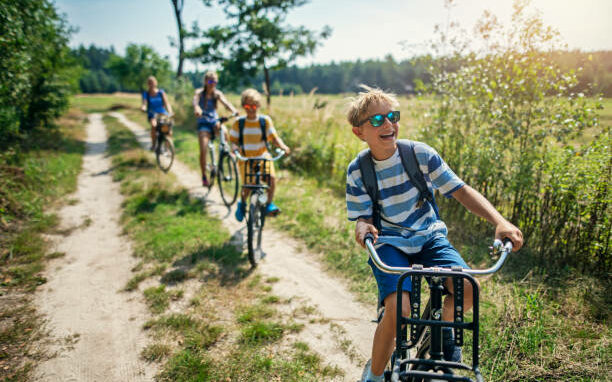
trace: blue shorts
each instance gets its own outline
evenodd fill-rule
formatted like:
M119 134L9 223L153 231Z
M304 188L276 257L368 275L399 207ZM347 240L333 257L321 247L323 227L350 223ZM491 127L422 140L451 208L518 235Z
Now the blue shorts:
M396 248L390 245L383 245L376 250L381 260L388 265L400 267L407 267L413 264L420 264L424 267L439 267L450 268L454 266L459 266L463 268L469 268L458 252L444 236L435 236L423 245L421 252L409 255L402 252ZM380 271L374 264L370 258L367 262L371 267L378 286L379 296L379 301L381 304L389 294L396 292L398 282L400 275L396 274L390 274ZM402 288L405 291L411 291L411 282L409 277L403 281Z
M214 139L214 128L216 125L218 121L198 120L197 125L197 131L200 132L208 132L210 135L211 139Z
M162 112L153 112L147 111L147 115L148 121L149 121L154 118L154 117L156 113L161 114L167 115L168 114L165 110Z

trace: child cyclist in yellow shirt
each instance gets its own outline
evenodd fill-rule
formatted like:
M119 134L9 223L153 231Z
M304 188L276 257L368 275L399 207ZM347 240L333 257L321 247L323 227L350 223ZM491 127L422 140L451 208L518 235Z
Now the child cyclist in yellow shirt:
M229 134L230 141L233 145L234 149L239 149L245 157L255 157L265 155L269 155L268 148L268 142L273 142L275 145L289 154L290 150L277 134L270 117L266 115L261 115L257 112L261 104L261 95L256 89L245 89L241 95L241 104L246 112L246 117L238 118L231 127ZM270 169L267 212L267 216L274 216L280 213L280 209L273 203L273 199L275 188L275 173L273 163L269 163ZM238 221L243 221L246 210L246 206L245 201L248 196L249 190L243 187L241 194L241 200L238 202L235 216ZM243 185L245 182L245 162L238 161ZM241 140L241 124L242 126L242 143Z

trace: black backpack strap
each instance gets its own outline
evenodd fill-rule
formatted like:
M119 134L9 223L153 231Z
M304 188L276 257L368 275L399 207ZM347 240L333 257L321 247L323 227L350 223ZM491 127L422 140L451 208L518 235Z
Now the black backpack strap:
M372 214L373 224L380 232L381 226L381 218L379 204L380 196L374 166L371 155L370 150L368 149L362 151L358 156L359 165L362 177L362 181L372 202Z
M261 130L262 139L265 145L268 152L270 152L270 148L268 144L267 138L267 134L266 123L265 117L260 115L259 117L259 121Z
M242 149L243 154L245 153L244 146L244 135L243 133L245 125L245 117L241 117L238 119L239 135L239 147L241 151Z
M414 142L407 140L398 140L397 142L401 159L403 166L409 177L412 184L416 187L419 192L419 200L416 207L420 207L426 199L432 206L437 216L439 217L438 210L433 195L428 188L427 183L419 165L414 148Z

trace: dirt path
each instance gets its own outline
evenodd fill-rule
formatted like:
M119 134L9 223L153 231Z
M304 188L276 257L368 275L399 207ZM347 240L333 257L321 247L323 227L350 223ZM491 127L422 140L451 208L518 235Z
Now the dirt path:
M372 337L376 326L369 321L375 316L374 307L366 307L355 301L352 295L341 282L329 276L316 260L316 255L300 249L294 239L267 226L264 232L263 247L267 256L257 268L266 277L278 277L280 281L274 284L274 293L283 298L293 298L315 307L325 320L319 320L325 323L307 323L304 329L299 335L300 340L308 343L315 350L320 353L326 362L340 367L346 372L345 380L353 382L359 379L365 362L370 357ZM223 223L232 234L241 233L244 229L244 223L238 223L231 212L224 206L216 186L209 195L201 185L200 175L175 159L172 169L183 186L195 196L205 198L208 210L222 219ZM111 113L133 132L143 147L147 148L150 144L149 133L138 124L128 120L122 113Z
M57 352L57 356L40 364L35 374L35 381L151 381L156 369L138 358L146 342L146 335L141 328L148 314L140 292L127 293L120 291L131 276L131 269L137 261L131 257L131 249L118 222L121 212L121 198L117 184L112 181L109 171L111 163L105 155L107 136L100 114L92 114L87 129L87 150L84 156L83 168L78 180L78 190L72 197L79 201L75 204L64 207L59 213L63 229L74 230L68 235L54 238L57 245L56 250L65 253L64 257L53 261L49 266L46 276L48 281L36 296L36 303L42 313L47 317L52 339L51 352Z

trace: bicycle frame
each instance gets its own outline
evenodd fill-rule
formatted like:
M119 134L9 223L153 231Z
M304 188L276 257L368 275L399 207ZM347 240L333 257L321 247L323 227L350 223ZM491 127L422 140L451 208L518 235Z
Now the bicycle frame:
M269 164L283 156L285 151L278 149L278 154L275 158L270 158L266 156L250 157L243 157L237 149L234 153L238 159L245 162L244 166L245 184L242 185L242 189L248 189L252 190L248 211L247 224L247 240L249 260L254 268L265 254L261 249L261 241L266 212L267 195L264 191L269 188L268 184L264 183L269 177Z
M512 243L508 241L505 244L495 239L494 247L501 255L495 265L487 269L463 269L459 267L448 268L424 268L418 264L408 267L394 267L386 265L379 257L373 244L373 235L367 234L364 241L373 263L383 272L401 275L398 281L397 290L402 290L402 285L409 276L412 283L412 290L410 294L410 317L402 316L403 306L402 293L397 293L396 347L395 351L396 357L393 367L393 374L398 379L404 377L429 378L451 381L472 381L471 378L452 375L452 369L472 370L478 382L483 380L479 367L479 289L478 284L472 275L481 275L493 273L499 270L512 250ZM457 362L443 361L442 342L442 327L450 327L455 329L455 345L463 346L463 330L473 330L472 349L472 366ZM453 321L442 321L443 284L446 277L452 277L455 296ZM473 320L466 324L463 319L464 279L472 285L473 311ZM430 340L429 359L407 357L409 349L419 346L424 338L426 327L430 328L431 339ZM428 278L431 292L429 302L421 317L421 282L423 277ZM441 369L445 374L414 370L420 366ZM406 325L410 325L410 342L405 330L401 329ZM408 365L413 365L412 369L408 370Z

